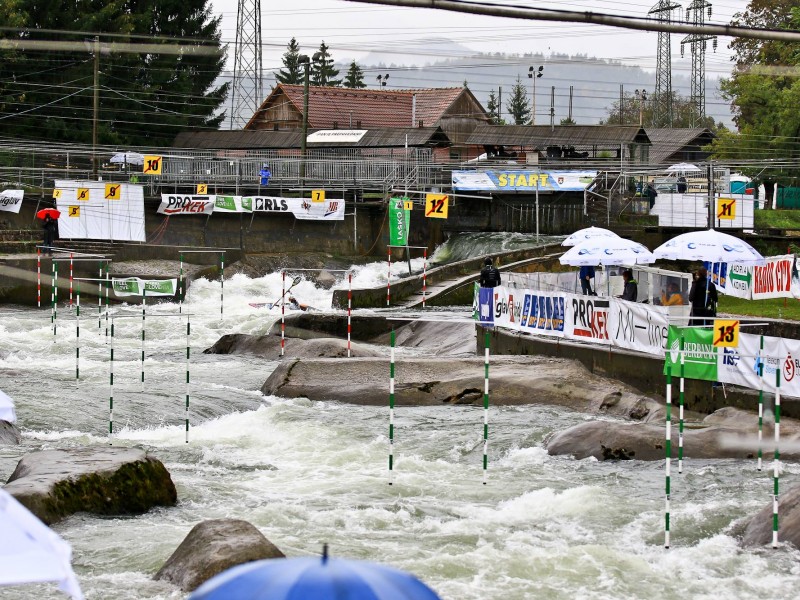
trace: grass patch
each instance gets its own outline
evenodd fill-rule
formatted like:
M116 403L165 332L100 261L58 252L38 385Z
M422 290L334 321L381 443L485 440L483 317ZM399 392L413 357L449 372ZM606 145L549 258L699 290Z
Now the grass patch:
M761 300L750 300L719 294L718 313L725 313L743 316L764 317L800 321L800 301L792 298L784 298Z
M785 210L758 210L754 211L754 226L755 230L764 229L800 230L800 210Z

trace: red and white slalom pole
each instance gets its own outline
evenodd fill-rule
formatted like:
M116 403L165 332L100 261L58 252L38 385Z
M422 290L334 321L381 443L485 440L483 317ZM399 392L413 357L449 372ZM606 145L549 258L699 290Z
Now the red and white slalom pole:
M352 300L352 275L351 271L348 275L348 301L347 324L347 354L348 358L351 357L351 322Z
M282 270L282 280L281 323L281 347L280 356L283 357L285 349L285 304L286 284L285 286L286 278L286 272Z
M41 248L37 246L37 307L41 308Z

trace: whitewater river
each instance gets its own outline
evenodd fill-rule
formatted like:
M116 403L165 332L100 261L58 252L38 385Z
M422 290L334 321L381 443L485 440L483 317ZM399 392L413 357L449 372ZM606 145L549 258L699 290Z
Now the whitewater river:
M141 313L138 307L115 308L115 445L144 447L167 466L178 489L179 504L134 517L106 518L82 514L66 519L53 528L73 545L73 564L85 594L91 599L184 598L179 589L151 578L197 522L224 517L249 520L290 557L317 554L325 542L336 556L373 560L413 572L448 600L555 598L796 598L800 587L800 553L791 549L743 551L736 543L737 519L755 512L770 500L771 472L756 473L753 462L688 460L684 475L673 474L673 549L663 550L664 463L604 462L548 456L542 444L548 434L590 418L565 409L534 406L490 409L489 485L481 485L482 408L464 406L397 408L395 484L388 486L388 409L262 396L259 389L278 362L261 358L201 354L225 332L264 334L278 315L247 305L281 295L278 274L252 280L239 274L225 281L224 319L220 320L219 282L196 281L182 310L191 314L191 442L183 442L186 321L173 303L149 307L146 325L145 391L140 390ZM23 441L20 446L0 446L0 479L6 480L22 455L33 450L108 443L109 347L103 320L98 329L97 306L88 304L81 314L81 381L75 382L75 310L59 307L57 336L52 335L49 309L0 307L0 388L16 400ZM0 599L62 598L53 584L0 589ZM331 293L303 280L295 289L297 298L313 306L329 306ZM380 281L382 265L361 268L355 279L363 285ZM790 464L785 467L781 485L795 485L800 468ZM399 349L400 357L422 350Z

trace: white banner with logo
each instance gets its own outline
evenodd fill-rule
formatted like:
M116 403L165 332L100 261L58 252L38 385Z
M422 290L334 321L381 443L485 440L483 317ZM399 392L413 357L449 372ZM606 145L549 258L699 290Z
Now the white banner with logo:
M208 215L213 214L216 196L211 195L170 194L162 194L162 200L157 212L168 216L177 215Z
M669 308L662 306L653 306L616 299L612 299L608 323L609 335L612 345L619 347L644 352L650 354L663 355L666 347L669 323Z
M756 300L775 298L792 297L791 286L794 255L784 255L782 256L768 257L764 266L752 266L751 299Z
M282 213L292 213L297 220L311 220L340 221L344 220L344 213L345 203L343 199L327 199L322 202L314 202L308 198L294 198L254 196L250 198L253 212ZM249 199L244 197L243 201Z
M451 182L454 190L463 191L471 190L514 192L527 192L582 191L595 179L597 171L552 171L530 170L508 170L458 171L451 172Z
M56 207L61 212L58 222L59 239L90 239L120 241L146 241L144 217L144 195L142 186L128 183L112 184L100 181L55 180L55 189L59 191L60 197L56 199ZM114 185L113 198L106 199L106 185Z
M0 211L4 211L16 213L19 213L24 195L24 190L5 190L0 192Z
M513 289L502 286L493 288L494 308L494 324L518 331L560 337L564 337L564 294L541 292L524 289Z
M565 336L569 338L587 341L602 344L611 344L611 339L609 333L609 317L611 302L610 298L565 294Z

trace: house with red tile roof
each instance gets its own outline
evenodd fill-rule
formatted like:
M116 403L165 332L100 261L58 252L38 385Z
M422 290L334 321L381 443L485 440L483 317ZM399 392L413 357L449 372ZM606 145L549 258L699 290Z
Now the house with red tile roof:
M442 157L458 160L468 157L465 141L477 125L490 123L490 116L469 89L465 87L397 90L357 89L309 86L308 103L308 128L313 129L362 129L400 127L441 127L453 144L452 148L441 150L451 155ZM247 124L244 130L282 130L301 129L303 121L304 89L302 85L278 84L264 101Z

